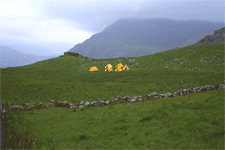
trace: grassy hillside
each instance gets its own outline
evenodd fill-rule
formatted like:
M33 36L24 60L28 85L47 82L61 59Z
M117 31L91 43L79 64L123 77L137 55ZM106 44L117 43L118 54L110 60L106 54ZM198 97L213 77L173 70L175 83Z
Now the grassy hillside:
M136 103L113 105L108 105L107 107L78 109L77 113L70 109L53 107L18 113L14 112L8 113L9 119L9 127L8 132L17 134L17 146L20 148L18 143L31 144L33 149L72 149L97 149L99 148L110 149L118 148L123 149L148 149L191 148L195 149L216 148L220 149L224 148L224 90L202 93L190 94L186 96L177 97L169 99L165 99L146 101L142 103ZM184 48L177 49L167 53L167 51L140 57L129 57L129 59L134 59L138 62L139 68L132 68L124 58L120 58L121 62L116 59L109 59L108 63L101 59L89 61L89 58L69 56L64 56L35 63L27 66L1 69L1 100L10 107L16 104L21 105L27 103L31 105L42 102L44 104L48 105L50 100L61 101L67 101L70 103L89 102L103 100L108 100L115 98L119 95L123 97L127 95L132 96L142 96L155 92L164 94L168 92L173 93L179 89L190 88L207 85L220 84L224 83L224 66L224 43L218 44ZM105 72L104 68L107 63L112 64L114 71L117 63L127 64L130 70L119 72ZM89 66L96 66L100 71L93 72L89 71ZM208 64L201 61L207 58L215 60ZM167 61L173 61L176 57L178 62L167 63ZM37 140L33 146L34 136ZM191 70L196 67L201 70ZM216 57L217 53L221 57ZM27 148L28 145L21 146ZM6 138L10 141L10 137Z

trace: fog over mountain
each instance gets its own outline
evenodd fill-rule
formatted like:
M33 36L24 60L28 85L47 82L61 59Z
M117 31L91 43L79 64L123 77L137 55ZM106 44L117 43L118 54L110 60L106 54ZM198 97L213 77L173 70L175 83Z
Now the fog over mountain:
M53 58L60 56L58 55L40 56L36 55L26 54L13 49L8 47L0 46L0 68L15 67L17 67L31 64L36 63L36 62L45 60Z
M56 55L43 45L33 44L35 43L30 43L25 41L19 40L15 41L5 42L4 43L3 45L2 42L0 46L4 47L8 47L12 49L23 53L26 54L41 56L45 56Z
M209 21L201 20L185 20L177 21L177 20L157 18L153 19L136 19L129 18L125 19L120 19L114 23L106 27L102 32L95 34L90 38L79 44L77 44L68 52L76 52L84 56L91 58L95 58L99 59L104 58L132 57L146 55L175 48L191 45L195 44L208 35L212 35L216 29L218 30L224 27L224 23L214 23ZM40 61L53 58L60 56L52 54L48 49L44 49L41 45L36 45L21 43L14 43L14 46L10 47L4 46L0 46L0 55L1 53L0 62L0 68L15 67L22 66L31 64ZM17 45L25 48L18 50ZM48 56L41 56L37 54L45 54ZM32 53L30 53L29 49L33 49Z
M216 24L217 22L225 23L224 16L224 0L96 0L19 0L0 0L0 46L10 47L16 50L33 55L49 55L47 51L60 55L74 47L76 44L81 43L95 34L103 31L106 27L122 18L166 18L176 20L175 21L192 19L199 20L206 20Z
M131 57L147 55L150 54L175 48L183 47L189 45L193 44L207 35L213 34L214 31L220 29L224 27L224 23L214 23L209 21L203 20L174 20L165 18L143 19L125 18L127 19L121 19L110 25L105 28L102 32L95 34L88 39L81 43L77 44L67 52L76 52L82 55L87 57L100 59L103 58Z

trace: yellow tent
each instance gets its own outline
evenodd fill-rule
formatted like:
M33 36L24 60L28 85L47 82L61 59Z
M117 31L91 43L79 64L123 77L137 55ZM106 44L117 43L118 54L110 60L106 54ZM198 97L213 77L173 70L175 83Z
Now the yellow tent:
M104 67L106 68L105 71L109 72L113 70L112 67L114 67L110 64L108 64Z
M117 63L116 70L114 71L118 71L118 72L123 70L120 68L124 66L120 63L118 65Z
M129 70L128 66L126 64L123 69L124 70Z
M95 66L91 67L89 71L97 71L99 69Z
M123 67L122 63L120 63L116 65L116 67L120 67L118 66Z
M118 67L118 69L117 67L115 71L119 71L118 72L122 71L121 67Z
M107 68L111 68L114 67L110 64L107 64L105 67L105 68L109 67Z
M109 72L113 70L111 67L108 67L104 70L108 72Z

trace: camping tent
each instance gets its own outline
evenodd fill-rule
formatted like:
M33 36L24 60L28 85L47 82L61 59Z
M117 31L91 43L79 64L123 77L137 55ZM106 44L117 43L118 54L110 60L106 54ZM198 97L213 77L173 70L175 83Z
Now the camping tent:
M108 72L109 72L113 70L112 67L108 67L104 70Z
M112 67L114 67L110 64L108 64L104 67L106 68L105 71L109 72L113 70Z
M123 67L122 63L120 63L115 66L117 67Z
M118 72L122 71L121 67L117 67L115 71L119 71Z
M128 66L126 64L123 69L124 70L129 70Z
M115 71L119 71L117 72L122 71L121 67L123 67L122 63L118 63L120 64L117 64L116 69Z
M99 69L95 66L91 67L89 71L97 71Z
M107 68L111 68L114 67L110 64L107 64L105 67L105 68L109 67Z

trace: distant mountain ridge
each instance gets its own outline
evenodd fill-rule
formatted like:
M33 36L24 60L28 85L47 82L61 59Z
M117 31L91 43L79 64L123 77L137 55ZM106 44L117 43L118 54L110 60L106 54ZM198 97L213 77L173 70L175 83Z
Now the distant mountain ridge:
M40 61L53 58L60 56L58 55L44 56L40 56L28 54L25 54L23 53L8 47L0 46L0 55L1 53L0 62L0 68L15 67L27 65Z
M213 31L224 27L224 23L218 23L216 24L209 21L201 20L187 20L177 21L170 19L121 19L116 22L106 27L102 32L95 34L90 38L84 41L83 43L77 44L67 52L76 52L84 56L91 58L95 58L99 59L104 58L130 57L141 56L146 55L179 47L182 47L186 45L191 45L191 43L196 43L197 39L201 38L206 35L213 33Z

